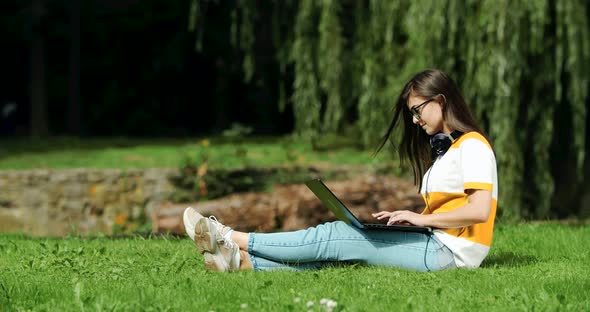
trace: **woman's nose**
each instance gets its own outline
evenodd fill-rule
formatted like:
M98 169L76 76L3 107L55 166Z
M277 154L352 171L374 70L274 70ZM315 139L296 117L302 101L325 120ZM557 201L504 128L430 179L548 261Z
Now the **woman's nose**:
M418 124L420 121L420 119L416 116L412 116L412 121L414 124Z

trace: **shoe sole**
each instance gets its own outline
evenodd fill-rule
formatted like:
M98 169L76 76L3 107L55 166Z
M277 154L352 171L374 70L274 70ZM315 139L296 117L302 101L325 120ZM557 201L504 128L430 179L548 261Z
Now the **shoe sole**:
M213 254L217 253L217 244L216 237L215 233L211 233L210 229L214 227L210 223L211 221L206 218L202 218L196 223L195 228L195 232L194 241L200 250L201 254L207 252Z

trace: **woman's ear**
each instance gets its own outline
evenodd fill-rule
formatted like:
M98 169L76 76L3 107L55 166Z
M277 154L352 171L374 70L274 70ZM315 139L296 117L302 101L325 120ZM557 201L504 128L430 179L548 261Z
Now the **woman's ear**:
M446 98L444 94L439 94L438 97L439 98L438 101L441 106L442 110L444 111L446 108Z

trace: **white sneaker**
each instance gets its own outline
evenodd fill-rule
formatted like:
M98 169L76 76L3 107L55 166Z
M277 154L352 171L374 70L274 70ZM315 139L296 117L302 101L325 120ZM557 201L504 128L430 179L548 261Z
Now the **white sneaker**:
M194 240L196 244L200 247L203 252L215 253L218 245L224 245L228 248L232 247L231 245L236 243L224 237L233 229L220 223L213 215L208 218L199 218L195 226L194 233L195 233Z
M218 247L216 253L204 252L204 265L206 269L212 270L220 272L229 272L238 271L240 263L239 253L239 249L234 243L234 247L230 248L229 249L223 246Z
M184 212L183 215L183 223L187 234L194 242L195 232L195 226L197 222L201 219L205 219L205 217L199 213L195 209L191 207L187 207Z
M218 222L216 218L212 216L208 218L200 218L195 226L195 242L204 255L205 263L205 268L221 272L235 271L239 270L240 261L239 246L228 237L224 237L233 229Z

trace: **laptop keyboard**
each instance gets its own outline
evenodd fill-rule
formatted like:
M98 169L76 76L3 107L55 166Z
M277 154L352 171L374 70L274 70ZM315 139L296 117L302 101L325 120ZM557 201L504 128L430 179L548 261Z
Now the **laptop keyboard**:
M368 228L391 228L388 225L384 224L364 224L362 225Z
M408 225L399 225L389 226L385 224L363 224L363 225L366 229L385 230L391 230L396 231L394 230L413 232L426 233L430 233L432 232L430 228L412 226Z

